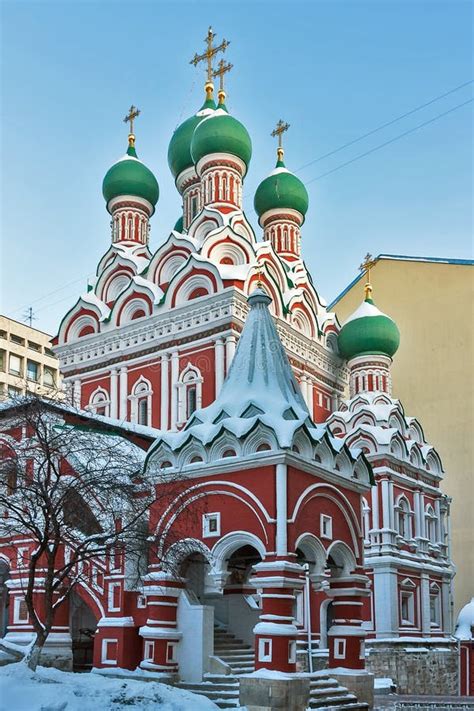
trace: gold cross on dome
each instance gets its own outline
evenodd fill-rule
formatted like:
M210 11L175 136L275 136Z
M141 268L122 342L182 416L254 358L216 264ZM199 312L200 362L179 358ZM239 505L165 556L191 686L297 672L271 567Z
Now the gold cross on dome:
M140 114L141 113L139 109L133 105L131 105L128 115L122 120L126 123L130 123L130 126L129 133L132 134L134 133L134 121Z
M280 119L277 124L275 129L271 132L271 136L274 137L278 136L278 148L281 149L282 147L282 134L288 130L290 126L289 124Z
M226 63L224 59L221 59L218 64L218 69L213 72L213 79L219 76L220 82L219 89L219 93L224 93L224 75L228 72L233 68L233 64L229 63Z
M370 271L372 267L376 264L376 260L374 260L371 254L367 253L363 261L359 267L360 270L366 274L365 295L366 299L371 297L372 288L371 284L370 275Z
M215 47L213 45L213 41L216 36L211 27L209 27L207 35L204 41L206 42L206 51L199 55L196 52L194 56L190 61L196 68L198 64L203 61L207 62L207 82L212 84L213 74L213 59L216 54L220 52L225 52L226 48L229 46L230 42L224 39L222 40L221 44Z

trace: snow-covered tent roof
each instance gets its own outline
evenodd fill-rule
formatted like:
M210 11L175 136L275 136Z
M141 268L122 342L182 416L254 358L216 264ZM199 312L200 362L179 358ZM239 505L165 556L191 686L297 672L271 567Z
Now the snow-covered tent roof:
M457 619L454 635L457 639L465 641L474 639L473 633L474 625L474 596L470 602L465 605L460 612Z
M311 459L318 457L317 461L322 462L320 455L315 452L314 447L323 446L336 458L343 449L351 465L362 460L368 481L371 476L370 468L360 451L348 449L343 442L330 436L325 426L316 426L312 420L268 307L272 299L260 288L256 288L248 298L250 309L227 377L216 400L209 406L196 411L182 430L177 432L163 431L149 451L148 457L153 457L160 452L179 452L191 441L206 449L225 433L236 441L252 435L256 428L262 428L273 436L276 448L291 449L297 443L297 452ZM301 436L307 445L301 445Z

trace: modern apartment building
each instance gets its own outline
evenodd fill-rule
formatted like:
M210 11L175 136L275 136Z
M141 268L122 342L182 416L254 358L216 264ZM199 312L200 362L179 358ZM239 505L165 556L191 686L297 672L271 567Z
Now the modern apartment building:
M51 349L51 335L4 316L0 315L0 400L30 392L34 392L42 395L57 396L60 386L59 366L58 361Z

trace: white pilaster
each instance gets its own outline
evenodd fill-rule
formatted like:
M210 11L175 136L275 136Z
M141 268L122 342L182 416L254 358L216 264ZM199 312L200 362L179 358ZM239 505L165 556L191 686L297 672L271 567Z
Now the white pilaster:
M379 529L379 509L378 490L378 486L374 485L371 490L372 520L372 529L377 530Z
M415 526L415 538L419 538L421 536L420 519L421 521L420 508L420 492L415 490L414 495L414 514L415 522L414 520Z
M430 608L430 596L429 577L428 573L422 571L420 575L421 579L420 593L421 601L420 599L421 605L420 604L421 611L421 627L423 635L428 635L431 631Z
M388 491L389 495L389 506L390 524L390 528L395 529L395 525L394 496L394 492L393 481L389 481Z
M419 501L420 507L420 536L423 538L427 537L426 536L425 523L425 503L424 494L420 493Z
M167 353L164 353L161 358L161 411L160 428L166 431L169 427L169 357Z
M280 556L287 555L287 465L281 463L276 465L276 553Z
M174 349L171 353L171 424L170 429L175 429L176 427L178 415L178 390L179 368L179 356L178 349Z
M118 373L117 369L113 368L110 374L110 416L115 419L119 418L118 417Z
M81 408L81 380L77 378L74 382L73 389L73 406L77 408Z
M236 337L233 335L231 335L226 338L225 344L226 358L226 373L228 373L235 353L236 347Z
M119 419L123 420L127 420L127 408L128 386L128 375L127 368L124 366L120 368L119 377Z
M313 415L313 380L311 376L307 376L307 399L308 409L311 416Z
M398 598L397 570L388 566L383 568L382 567L374 569L374 603L376 626L376 635L377 639L398 636L399 623L398 618L398 611L399 607Z
M389 481L385 479L381 482L382 503L383 521L383 528L391 528L391 519L389 507Z
M224 342L222 338L217 338L215 342L215 396L217 397L219 393L223 383L224 379Z

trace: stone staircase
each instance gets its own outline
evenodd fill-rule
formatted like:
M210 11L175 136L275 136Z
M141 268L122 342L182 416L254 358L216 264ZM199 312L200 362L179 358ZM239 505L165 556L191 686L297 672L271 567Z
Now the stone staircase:
M340 709L344 711L365 711L369 708L367 704L358 702L356 697L347 688L340 685L338 681L330 676L330 672L318 672L310 676L310 696L308 709L323 709L327 711L335 709Z
M254 671L255 665L255 659L254 650L236 637L222 626L216 625L214 631L214 656L219 658L228 668L228 674L206 674L203 682L197 683L180 682L179 687L207 697L215 703L218 708L225 709L239 708L239 676ZM330 676L329 672L318 672L310 677L310 697L308 709L323 709L327 711L338 709L345 711L367 711L368 705L359 703L354 695Z

